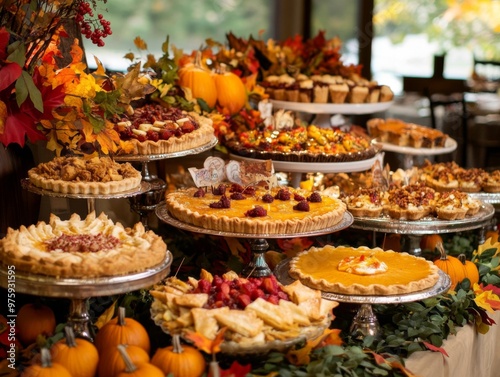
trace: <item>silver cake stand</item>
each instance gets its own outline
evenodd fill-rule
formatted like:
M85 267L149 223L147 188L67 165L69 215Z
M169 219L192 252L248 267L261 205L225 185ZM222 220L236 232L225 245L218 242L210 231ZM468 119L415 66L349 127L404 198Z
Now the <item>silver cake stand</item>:
M482 203L481 207L478 213L472 216L459 220L442 220L432 216L424 217L423 219L415 221L394 219L384 215L376 218L360 217L354 217L352 228L365 230L369 230L387 233L397 233L405 236L402 246L403 250L413 255L421 255L420 240L422 235L433 233L449 233L466 231L485 227L488 225L495 213L493 205L489 203Z
M142 271L126 275L91 278L60 278L43 275L25 273L21 271L16 271L15 278L16 292L32 295L48 297L65 298L70 299L70 312L68 318L68 322L73 328L76 335L92 340L92 335L89 328L88 298L92 297L105 296L124 293L150 286L162 280L168 276L173 258L171 253L167 250L167 255L163 262L156 266ZM6 288L13 280L8 280L9 276L5 266L0 266L0 286Z
M265 261L264 254L269 247L267 239L291 238L317 236L337 232L350 226L353 221L352 215L346 211L340 222L331 227L316 230L307 232L288 234L276 234L272 233L262 234L237 233L233 232L226 232L204 228L188 224L178 220L170 215L165 203L160 203L156 209L156 214L160 220L174 227L191 232L226 237L241 238L250 238L250 244L253 255L253 260L243 269L242 273L244 276L261 277L269 276L273 273Z
M351 336L357 339L361 339L369 335L377 338L381 336L381 329L372 308L372 304L397 304L417 301L433 297L448 291L451 285L450 277L442 271L438 270L439 276L437 283L432 287L427 289L406 294L394 295L353 295L339 294L328 292L321 292L324 299L360 305L350 327ZM291 259L289 258L280 262L276 267L274 273L277 278L282 284L287 285L292 283L296 280L289 275L289 266Z
M33 193L46 196L67 198L72 199L87 199L87 205L88 213L95 211L95 199L115 199L131 197L142 194L149 191L151 187L149 183L142 181L139 187L129 190L112 194L79 194L61 193L43 189L32 184L28 178L21 179L21 187Z
M149 214L154 211L156 207L163 199L166 188L166 182L155 174L150 173L148 163L154 161L182 157L198 154L211 149L218 143L218 139L214 136L210 142L195 148L169 153L145 155L122 155L114 156L114 161L139 162L142 164L141 172L143 182L148 182L151 186L150 190L141 195L135 196L129 199L132 210L139 214L140 220L147 230L149 228L148 223Z

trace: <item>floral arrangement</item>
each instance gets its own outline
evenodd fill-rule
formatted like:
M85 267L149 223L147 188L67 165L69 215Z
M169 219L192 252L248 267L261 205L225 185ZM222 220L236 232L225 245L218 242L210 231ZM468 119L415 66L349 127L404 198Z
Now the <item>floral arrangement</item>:
M123 143L109 121L112 115L127 111L130 101L154 89L146 78L139 78L139 68L121 76L108 77L97 59L98 70L90 74L84 61L83 52L78 39L68 40L67 26L74 22L83 36L99 46L105 45L103 39L111 34L110 24L101 13L93 16L98 4L98 0L52 1L38 1L6 0L0 6L0 110L0 141L6 146L14 142L22 146L28 141L48 140L47 147L59 154L73 153L86 154L109 154L121 148L127 150L127 145ZM70 47L65 55L62 48L65 43ZM103 5L108 0L102 0Z

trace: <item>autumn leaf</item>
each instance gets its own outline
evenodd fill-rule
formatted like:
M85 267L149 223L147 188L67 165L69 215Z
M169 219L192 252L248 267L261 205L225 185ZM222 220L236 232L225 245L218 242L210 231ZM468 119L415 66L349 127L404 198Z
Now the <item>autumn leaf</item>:
M252 364L242 365L237 361L233 361L229 369L220 369L220 377L236 377L245 376L249 373L250 373L252 369Z
M402 365L400 362L396 361L389 360L383 357L383 356L372 351L367 350L365 353L372 355L375 361L378 365L387 365L392 369L398 369L407 377L418 377Z
M102 328L102 326L103 326L113 318L115 311L116 304L117 300L114 300L112 304L100 315L94 324L97 328L98 329Z
M224 327L219 330L215 339L211 340L207 338L203 335L201 333L197 332L190 331L185 334L186 339L192 341L195 346L202 351L213 355L220 352L220 346L224 339L224 334L227 328Z
M143 39L138 36L133 41L135 46L140 50L147 50L147 44Z
M437 347L428 342L422 341L422 342L426 348L430 350L435 352L439 352L443 354L445 356L449 357L449 356L445 350L441 347Z

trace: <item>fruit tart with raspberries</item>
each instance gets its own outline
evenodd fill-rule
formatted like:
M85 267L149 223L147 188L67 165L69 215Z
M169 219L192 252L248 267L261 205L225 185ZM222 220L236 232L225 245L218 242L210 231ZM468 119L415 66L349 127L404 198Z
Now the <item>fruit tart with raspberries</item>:
M228 232L255 234L288 234L299 233L323 229L334 226L341 221L346 210L346 206L341 200L328 196L316 191L312 193L306 190L283 187L266 188L262 186L248 186L244 187L238 184L221 184L210 189L200 188L194 188L182 189L166 194L166 206L170 214L175 218L185 223L207 229Z
M131 115L124 114L114 119L115 129L119 134L121 139L130 142L133 148L126 154L141 155L149 155L171 153L192 149L205 145L214 139L214 130L212 126L212 120L193 112L189 112L173 107L168 108L158 104L146 104L143 106L135 109ZM122 150L121 154L126 153Z

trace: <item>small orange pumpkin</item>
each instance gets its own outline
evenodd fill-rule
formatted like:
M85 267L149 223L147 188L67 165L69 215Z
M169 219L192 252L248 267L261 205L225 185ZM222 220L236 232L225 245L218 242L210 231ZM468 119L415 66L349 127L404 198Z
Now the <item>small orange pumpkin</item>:
M247 103L247 95L245 86L240 77L230 71L226 71L225 67L223 64L214 76L214 80L217 93L217 101L220 107L231 115L238 113Z
M94 343L100 354L107 349L113 348L120 344L136 345L144 349L149 355L150 349L150 340L147 332L143 325L134 319L125 317L125 307L118 307L118 315L103 326L101 328L96 335Z
M459 261L460 260L464 267L465 271L465 277L466 277L470 280L471 284L479 283L479 273L478 268L474 262L467 260L465 254L460 254L458 257Z
M66 367L73 377L94 377L96 372L99 360L98 352L94 344L87 340L80 338L76 338L72 327L66 325L65 330L65 338L60 340L53 345L51 349L51 354L52 360Z
M135 364L131 359L128 354L125 346L121 344L117 346L126 366L124 371L117 373L114 377L164 377L165 375L161 369L152 364L148 363L139 363Z
M433 262L437 267L450 276L451 284L450 289L454 290L457 284L463 280L466 276L465 268L461 261L457 258L452 256L447 255L442 243L438 243L436 246L440 253L440 257Z
M41 348L41 360L40 364L32 364L24 369L20 376L23 377L72 377L69 371L62 365L51 360L50 351L46 348Z
M105 377L114 376L118 373L124 371L126 367L125 362L118 349L118 347L114 347L113 349L106 350L101 353L97 371L97 377ZM129 356L132 362L136 365L150 362L149 354L141 347L133 345L124 345Z
M172 374L177 377L201 377L205 372L206 366L206 362L200 351L193 347L186 345L182 346L180 342L180 338L179 334L174 334L172 338L172 345L167 347L157 349L150 362L158 367L167 375Z
M190 89L193 98L201 98L207 103L208 107L212 108L215 106L217 99L217 92L215 83L211 72L203 67L201 63L201 52L197 50L194 63L186 65L179 70L179 85Z
M488 230L485 234L485 238L487 239L492 238L492 241L493 243L498 242L499 238L499 231L497 230Z
M56 319L53 311L49 306L39 303L29 303L22 306L17 314L16 323L17 339L25 346L34 343L39 335L49 336L53 334L56 326Z
M433 253L438 243L443 243L443 241L442 237L438 234L431 234L427 235L423 235L420 242L420 248L423 250L431 250Z

